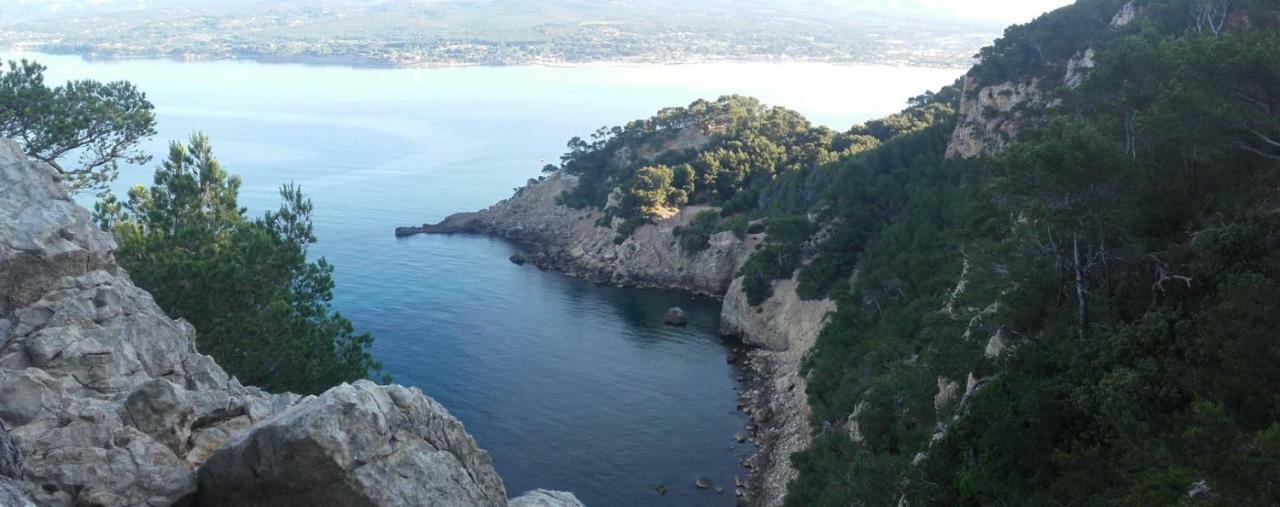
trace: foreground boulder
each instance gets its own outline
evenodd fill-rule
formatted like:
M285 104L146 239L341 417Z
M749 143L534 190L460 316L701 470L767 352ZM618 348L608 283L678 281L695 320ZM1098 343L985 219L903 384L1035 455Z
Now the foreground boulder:
M447 411L415 389L362 383L340 386L316 398L270 393L242 385L195 348L195 331L187 322L171 320L115 263L113 238L95 228L87 211L75 204L60 185L60 175L46 164L29 162L17 144L0 138L0 506L54 506L217 505L228 504L403 505L409 497L414 505L506 505L504 489L487 456ZM275 486L315 485L324 495L279 497ZM197 489L197 479L219 487Z
M365 380L351 385L343 385L298 405L241 436L210 458L199 471L199 505L280 505L290 503L305 505L384 506L438 505L501 506L507 503L505 489L488 456L445 409L418 390L396 386L379 386Z

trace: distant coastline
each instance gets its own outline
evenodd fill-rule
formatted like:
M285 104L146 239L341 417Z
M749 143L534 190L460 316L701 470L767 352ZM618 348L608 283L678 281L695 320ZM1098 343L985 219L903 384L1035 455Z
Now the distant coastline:
M754 57L709 57L674 59L662 59L643 57L582 60L558 59L530 59L506 61L448 61L442 60L411 62L399 62L356 55L278 55L243 53L208 54L190 53L178 54L156 53L109 53L33 45L14 44L0 47L0 51L8 53L34 53L63 56L77 56L86 61L103 61L164 60L180 62L250 62L266 64L283 64L392 69L426 69L480 67L519 67L523 66L544 67L640 66L657 65L665 66L751 63L856 65L892 67L906 67L965 70L973 65L974 59L945 63L940 61L890 60L761 55Z

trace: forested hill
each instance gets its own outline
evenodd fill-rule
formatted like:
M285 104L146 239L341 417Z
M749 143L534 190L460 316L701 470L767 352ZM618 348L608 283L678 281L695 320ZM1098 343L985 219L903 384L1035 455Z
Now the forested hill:
M735 97L673 110L573 144L561 167L584 183L563 198L566 204L607 208L620 234L684 202L721 206L683 231L683 247L697 250L710 230L765 229L768 239L741 270L752 302L764 301L776 281L798 273L802 298L835 298L840 308L805 362L815 444L793 457L801 477L790 486L789 505L1271 505L1280 495L1280 251L1280 8L1273 0L1083 0L1024 25L1010 27L957 86L920 96L902 114L839 133L811 127L796 114ZM656 161L625 156L649 142L684 138L701 140Z

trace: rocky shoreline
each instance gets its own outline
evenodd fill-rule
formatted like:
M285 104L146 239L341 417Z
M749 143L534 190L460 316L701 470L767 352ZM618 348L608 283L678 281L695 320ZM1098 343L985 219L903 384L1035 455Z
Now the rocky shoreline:
M509 240L525 249L518 261L595 282L619 287L673 289L721 299L721 335L738 337L751 348L745 359L746 390L740 396L740 409L750 417L751 439L760 449L741 464L749 470L747 479L736 484L740 504L772 507L782 505L789 483L797 475L790 462L790 455L807 447L810 441L809 414L804 378L799 374L800 363L835 307L832 301L803 301L795 294L795 280L776 281L774 295L759 306L749 306L736 273L763 238L761 233L740 238L729 231L712 235L709 249L689 256L682 251L673 230L709 208L689 206L667 219L640 227L622 243L614 243L615 229L596 224L604 214L597 210L576 210L557 204L557 197L577 183L573 176L557 173L518 189L512 197L481 211L455 214L438 223L396 228L396 235L469 233L491 235Z

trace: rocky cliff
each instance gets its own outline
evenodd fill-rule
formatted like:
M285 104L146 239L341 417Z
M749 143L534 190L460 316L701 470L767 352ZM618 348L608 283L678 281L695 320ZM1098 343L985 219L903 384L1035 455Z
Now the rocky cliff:
M984 81L975 67L963 78L963 88L956 126L946 152L947 158L969 158L1000 153L1024 131L1044 116L1044 111L1061 103L1063 89L1077 88L1087 79L1089 72L1095 65L1096 49L1086 46L1071 54L1064 54L1058 57L1049 56L1037 46L1035 50L1040 55L1035 64L1021 69L1018 75ZM1128 28L1143 11L1141 2L1134 0L1121 5L1111 17L1102 20L1097 27L1085 27L1099 32L1096 38L1103 39ZM1078 5L1067 9L1083 8Z
M721 334L739 336L746 343L762 347L751 353L747 366L753 373L752 387L743 395L756 428L753 438L762 449L746 463L752 470L748 490L753 504L769 507L782 506L788 486L798 475L791 463L790 456L794 453L806 449L811 442L810 409L806 393L806 378L799 372L802 359L816 342L819 334L837 308L833 300L804 301L796 293L797 280L793 279L774 282L772 296L756 307L750 305L742 288L742 278L736 278L724 298L721 314Z
M136 287L112 257L114 241L93 226L87 211L77 206L60 186L58 173L47 165L29 162L15 143L0 139L0 505L23 505L28 495L38 505L166 505L187 502L203 505L277 505L287 502L358 505L507 505L505 490L488 457L447 411L416 389L361 383L339 386L316 398L270 393L242 385L195 348L195 330L185 322L170 320L146 292ZM558 495L559 505L578 505L571 495Z

